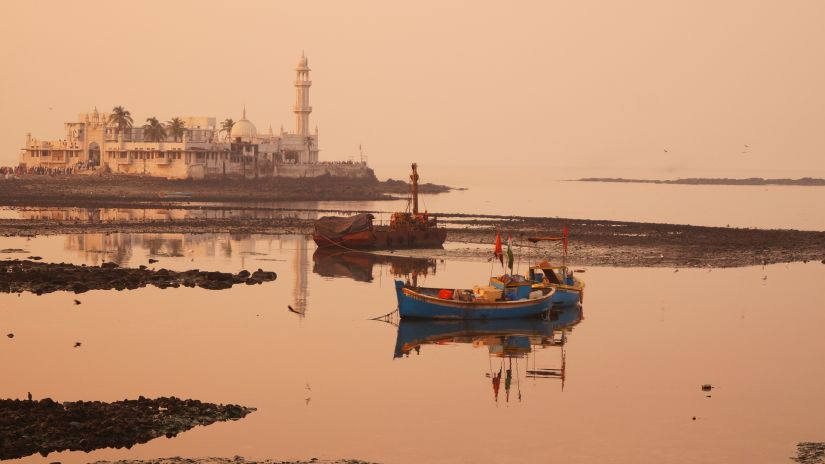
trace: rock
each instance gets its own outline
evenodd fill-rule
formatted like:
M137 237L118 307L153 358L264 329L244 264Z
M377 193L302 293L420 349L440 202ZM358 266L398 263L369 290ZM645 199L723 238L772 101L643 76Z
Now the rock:
M137 269L120 267L114 263L105 263L100 266L79 266L68 264L37 263L32 261L18 260L0 260L0 268L7 270L0 274L0 292L17 293L28 291L39 295L56 291L71 291L78 293L100 289L130 290L152 285L161 288L185 286L218 290L230 288L236 284L259 284L277 278L276 273L259 270L251 274L246 271L236 274L221 272L204 272L196 269L182 272L172 271L164 268L154 271L144 268Z
M197 425L208 425L218 421L235 420L243 418L256 409L235 405L223 405L171 398L146 399L142 398L138 400L126 400L110 403L95 401L57 403L50 399L31 401L5 399L0 402L0 460L17 459L39 453L44 456L50 453L69 450L89 452L101 448L129 448L136 444L144 443L161 436L172 437Z

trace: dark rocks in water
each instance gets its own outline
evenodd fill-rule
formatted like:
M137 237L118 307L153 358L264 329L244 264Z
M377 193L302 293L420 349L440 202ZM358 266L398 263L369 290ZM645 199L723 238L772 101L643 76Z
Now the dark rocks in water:
M797 444L797 456L790 459L796 462L804 464L821 464L825 463L825 443L817 442L802 442Z
M39 453L46 457L49 453L68 450L88 452L99 448L129 448L136 444L144 443L161 436L173 437L198 425L208 425L218 421L239 420L256 409L235 405L219 405L192 400L184 400L173 397L152 399L141 397L136 400L127 400L110 403L82 401L59 403L48 398L37 401L2 399L0 403L0 460L15 459Z
M42 257L38 256L29 256L28 259L35 260L42 260Z
M253 273L250 278L260 282L273 281L277 278L277 274L274 272L270 272L264 271L260 268Z
M180 272L162 269L155 271L144 268L137 269L120 267L114 263L105 263L101 266L79 266L71 264L38 263L24 260L0 260L0 292L9 293L31 292L39 295L56 291L69 291L81 293L91 290L116 290L135 289L151 285L161 288L196 287L213 290L227 289L237 284L259 284L277 279L277 274L259 269L251 274L247 271L238 274L201 271L197 269Z
M308 460L289 461L275 460L270 459L262 460L246 460L243 456L225 457L208 457L196 458L175 456L167 458L159 458L148 460L135 460L131 459L112 461L97 461L90 464L376 464L371 462L355 459L341 459L331 460L312 458Z

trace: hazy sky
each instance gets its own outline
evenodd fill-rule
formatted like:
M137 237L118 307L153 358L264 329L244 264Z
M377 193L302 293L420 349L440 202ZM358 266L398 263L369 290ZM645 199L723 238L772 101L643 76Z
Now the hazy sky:
M441 166L468 163L524 168L529 162L577 174L665 177L696 175L825 175L825 0L739 1L594 1L474 2L307 1L299 2L91 2L4 2L0 30L0 164L15 164L27 131L41 139L62 137L62 123L95 106L102 112L123 104L141 124L149 115L165 120L175 116L200 115L240 118L243 104L259 131L293 127L294 68L303 49L313 70L311 126L319 126L321 159L347 159L362 145L372 164L386 167L406 165L410 160Z

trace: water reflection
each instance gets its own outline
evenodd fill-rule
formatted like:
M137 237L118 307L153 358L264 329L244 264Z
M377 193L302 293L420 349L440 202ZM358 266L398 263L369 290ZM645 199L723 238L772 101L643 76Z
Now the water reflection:
M87 223L130 222L140 222L163 221L193 219L269 219L294 218L311 220L318 218L318 212L313 210L317 205L306 210L288 209L260 209L254 204L246 204L240 207L222 207L204 204L207 208L192 207L148 208L92 208L70 207L0 207L0 219L11 219L67 221Z
M373 278L373 267L377 265L382 266L389 266L389 270L392 275L398 277L411 277L435 275L437 267L435 259L403 256L399 256L342 250L326 249L318 248L313 255L314 264L313 269L314 273L324 277L341 277L363 282L371 282Z
M179 258L161 261L158 267L179 267L182 262L187 269L193 267L196 259L201 263L206 260L221 259L232 261L238 260L241 267L253 271L259 268L269 268L266 262L285 261L271 256L281 256L284 251L294 251L291 274L293 278L292 305L297 312L305 313L308 298L309 250L310 244L305 236L275 236L243 234L191 234L167 233L124 234L88 233L65 235L64 250L76 252L84 263L95 264L110 262L133 267L146 262L148 258Z
M466 344L476 348L486 348L489 359L489 370L485 375L491 384L494 402L504 401L509 404L512 387L515 380L515 398L520 402L522 398L520 387L521 378L542 379L558 379L563 391L566 372L566 355L565 348L570 330L581 321L583 316L581 307L574 306L552 311L548 319L458 320L454 321L408 320L402 319L399 323L393 358L402 358L421 354L423 345L439 346L459 344ZM545 356L539 361L538 352L558 348L558 359L546 364ZM501 395L502 381L504 391Z

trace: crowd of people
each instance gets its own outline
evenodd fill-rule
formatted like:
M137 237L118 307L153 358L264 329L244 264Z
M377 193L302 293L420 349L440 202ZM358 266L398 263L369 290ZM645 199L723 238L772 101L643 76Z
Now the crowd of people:
M97 165L86 161L82 161L71 166L63 167L53 167L35 166L27 167L18 165L13 167L4 166L0 166L0 178L8 179L14 177L20 177L28 175L46 175L50 176L65 175L69 175L77 173L81 171L93 170L97 168Z

